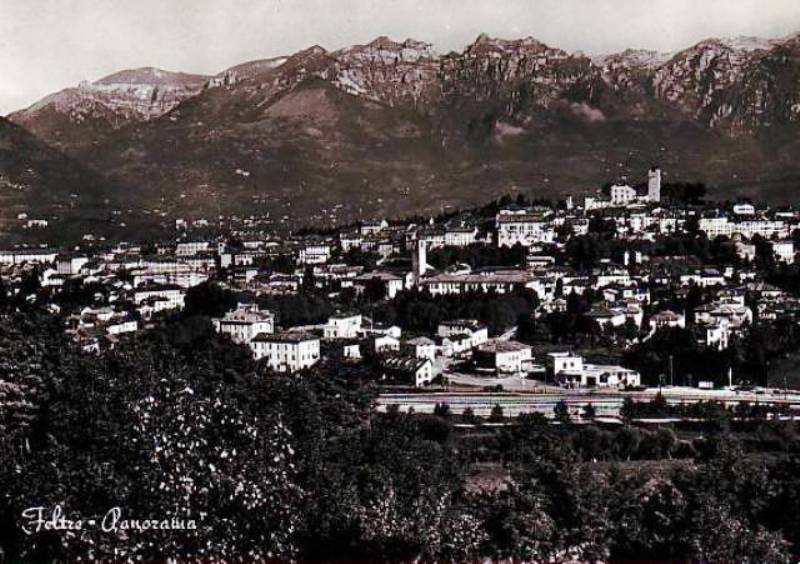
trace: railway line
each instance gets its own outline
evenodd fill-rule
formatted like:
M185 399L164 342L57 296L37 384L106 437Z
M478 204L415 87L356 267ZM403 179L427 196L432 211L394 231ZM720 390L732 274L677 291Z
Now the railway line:
M637 392L594 392L566 390L562 393L486 392L451 392L393 393L381 394L378 399L378 409L385 410L388 406L395 405L403 412L411 408L417 413L432 413L436 405L443 403L449 405L452 412L459 414L469 407L478 416L488 416L495 405L501 405L506 416L537 412L550 416L559 401L565 401L571 413L578 414L587 403L593 405L598 416L617 416L625 398L629 397L636 401L651 401L659 392L658 388ZM761 393L720 390L701 391L691 388L668 388L660 390L668 404L695 403L702 401L716 401L729 405L747 402L752 404L783 405L800 412L800 392L767 392Z

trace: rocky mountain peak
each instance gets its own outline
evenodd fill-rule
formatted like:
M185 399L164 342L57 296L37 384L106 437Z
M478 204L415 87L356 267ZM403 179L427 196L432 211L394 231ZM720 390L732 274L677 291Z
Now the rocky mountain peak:
M510 40L490 37L488 34L483 33L478 36L474 42L466 47L464 53L470 55L480 55L490 53L500 57L502 53L518 53L522 52L535 53L550 50L550 48L545 44L532 37L528 37Z
M195 85L201 84L206 81L209 77L201 75L197 75L167 71L153 67L144 67L140 68L125 70L111 74L96 81L92 84L98 85L136 84L141 85L182 87L194 84Z

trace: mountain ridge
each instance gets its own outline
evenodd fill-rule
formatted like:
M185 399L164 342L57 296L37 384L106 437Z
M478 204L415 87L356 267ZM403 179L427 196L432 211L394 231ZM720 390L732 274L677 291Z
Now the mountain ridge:
M398 42L383 35L370 42L330 51L316 45L289 55L245 62L187 84L178 79L180 94L139 114L124 95L119 103L87 95L84 113L61 112L51 104L35 115L32 131L109 181L110 199L160 218L248 213L267 218L277 228L298 219L335 224L365 215L429 213L520 190L553 197L585 191L620 176L634 176L659 161L672 179L704 180L733 195L751 190L758 195L790 199L797 173L796 155L800 153L800 35L778 39L708 39L671 54L629 50L599 58L566 51L531 38L499 39L482 34L460 52L437 53L431 44L410 38ZM155 80L155 72L146 67L109 75L109 83ZM28 128L24 115L13 114L11 118Z

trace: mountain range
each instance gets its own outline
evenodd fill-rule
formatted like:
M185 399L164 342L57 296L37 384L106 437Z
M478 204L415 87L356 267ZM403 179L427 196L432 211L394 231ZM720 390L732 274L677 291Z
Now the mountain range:
M0 149L23 154L30 149L47 158L41 186L17 194L13 210L45 207L55 222L92 222L95 231L174 223L174 218L213 218L221 214L268 217L277 229L302 223L335 224L366 216L395 216L436 212L516 192L547 197L584 193L623 176L637 183L651 164L659 163L669 179L706 181L719 199L744 195L780 202L793 201L798 175L800 107L800 34L770 41L751 37L706 40L673 54L637 50L592 57L559 49L530 38L505 41L482 35L460 52L437 53L430 44L410 39L398 42L382 36L369 43L329 52L318 45L288 56L245 62L209 77L148 68L129 70L52 94L0 123ZM21 173L43 163L7 168L6 159L0 161L0 179L19 185Z

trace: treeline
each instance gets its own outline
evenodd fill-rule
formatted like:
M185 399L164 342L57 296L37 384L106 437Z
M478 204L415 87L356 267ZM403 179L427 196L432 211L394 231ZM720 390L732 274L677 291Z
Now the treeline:
M288 295L262 295L255 299L258 306L275 314L275 323L283 327L323 323L336 311L336 305L322 293L310 287L299 293ZM184 309L178 317L183 318L200 317L221 317L228 311L234 310L245 297L244 293L223 288L215 282L205 282L187 289Z
M487 267L517 267L526 265L527 249L519 244L509 247L500 247L476 244L464 247L446 247L433 250L428 253L428 263L440 270L444 270L453 265L460 264L466 264L475 269Z
M538 296L531 290L520 290L505 294L487 293L469 293L461 295L433 296L425 291L408 290L399 293L392 301L376 304L373 313L376 321L398 325L408 332L435 333L440 323L447 320L463 318L474 319L486 324L491 335L498 335L517 324L519 318L530 316L538 305Z
M688 403L669 404L660 392L655 398L648 402L638 402L626 397L620 410L620 415L626 419L655 418L682 418L695 419L728 428L733 419L762 421L773 415L789 415L789 407L782 405L773 405L745 402L738 402L735 407L729 407L720 402L711 400Z
M728 374L730 369L736 381L744 381L758 385L766 385L774 363L800 346L800 326L789 320L760 321L750 327L744 335L731 341L728 347L722 351L699 345L691 329L675 328L662 328L649 339L636 345L623 354L625 365L639 371L647 384L670 383L670 377L675 385L694 385L701 380L712 381L718 385L728 384Z

